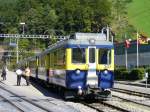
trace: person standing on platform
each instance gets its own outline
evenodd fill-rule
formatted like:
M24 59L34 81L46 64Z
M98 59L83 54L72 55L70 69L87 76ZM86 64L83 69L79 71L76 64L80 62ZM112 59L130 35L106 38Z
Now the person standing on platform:
M17 77L17 86L20 86L21 78L23 72L22 71L19 67L16 71Z
M7 71L7 67L5 65L2 69L2 76L3 80L6 80Z
M28 66L25 70L25 77L27 85L28 87L30 84L30 80L29 82L30 78L31 72L29 67Z

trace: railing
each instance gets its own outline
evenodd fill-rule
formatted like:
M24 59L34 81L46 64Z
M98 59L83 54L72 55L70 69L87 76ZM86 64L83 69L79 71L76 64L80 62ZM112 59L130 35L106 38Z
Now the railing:
M5 38L51 38L51 36L49 35L29 35L15 34L0 34L0 37Z
M44 39L49 38L61 39L65 39L68 37L62 36L54 36L54 37L50 35L29 35L15 34L0 34L0 38L40 38Z
M0 50L0 53L8 52L11 53L15 52L19 52L22 53L20 52L29 53L33 52L36 53L41 53L43 51L32 51L22 50L18 51L14 50Z

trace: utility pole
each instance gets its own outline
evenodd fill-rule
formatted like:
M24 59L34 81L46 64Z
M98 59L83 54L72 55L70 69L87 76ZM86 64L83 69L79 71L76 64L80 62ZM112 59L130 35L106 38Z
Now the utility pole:
M125 59L126 71L128 68L128 60L127 57L128 59L127 54L127 47L125 45ZM125 43L126 41L126 33L125 35Z
M17 60L16 58L16 63L18 63L19 59L19 51L18 53L19 47L18 46L19 38L17 36L16 41L16 56ZM23 30L22 28L22 33L24 36L24 30L25 22L21 22L20 25L22 25Z
M19 55L18 50L18 38L16 38L16 56L17 60L16 58L16 63L18 63L18 59Z
M25 26L25 22L21 22L20 25L22 25L22 34L24 35Z
M138 46L139 42L138 44L138 38L139 34L138 33L138 29L137 32L137 69L139 66L139 44Z

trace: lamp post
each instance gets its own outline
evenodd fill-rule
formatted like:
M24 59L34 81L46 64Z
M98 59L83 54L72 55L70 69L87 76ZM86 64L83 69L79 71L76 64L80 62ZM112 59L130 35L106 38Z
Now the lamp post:
M137 45L137 69L139 66L139 47L138 42L139 34L137 29L137 41L136 39L137 43L136 41Z
M17 60L16 58L16 63L18 63L19 59L19 51L18 53L19 49L18 45L19 41L19 38L17 36L16 41L16 46L17 44L16 49L16 54ZM20 26L21 24L23 29L22 28L22 33L24 36L24 30L25 22L20 22Z
M24 34L25 22L21 22L20 25L22 25L22 33L24 36Z
M125 61L126 69L128 69L128 61L127 50L130 46L131 39L126 39L126 33L125 35Z
M18 36L16 39L16 56L17 60L16 58L16 63L18 63L18 59L19 55L18 50Z

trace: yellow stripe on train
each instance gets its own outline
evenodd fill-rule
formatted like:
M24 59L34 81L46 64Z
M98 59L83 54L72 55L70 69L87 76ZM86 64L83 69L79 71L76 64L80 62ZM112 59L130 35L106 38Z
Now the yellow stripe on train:
M66 50L66 70L73 70L77 69L84 70L88 70L88 63L86 60L86 63L84 64L77 63L77 64L72 63L72 58L71 60L72 54L71 49L69 48L67 49ZM111 55L111 64L110 65L104 64L106 65L102 64L98 64L98 61L96 63L96 69L98 70L102 70L106 69L110 70L114 70L114 49L112 49L111 52L112 52ZM86 48L86 53L87 51L86 55L86 59L87 61L88 59L88 51ZM98 50L96 50L96 60L98 60L98 54Z

